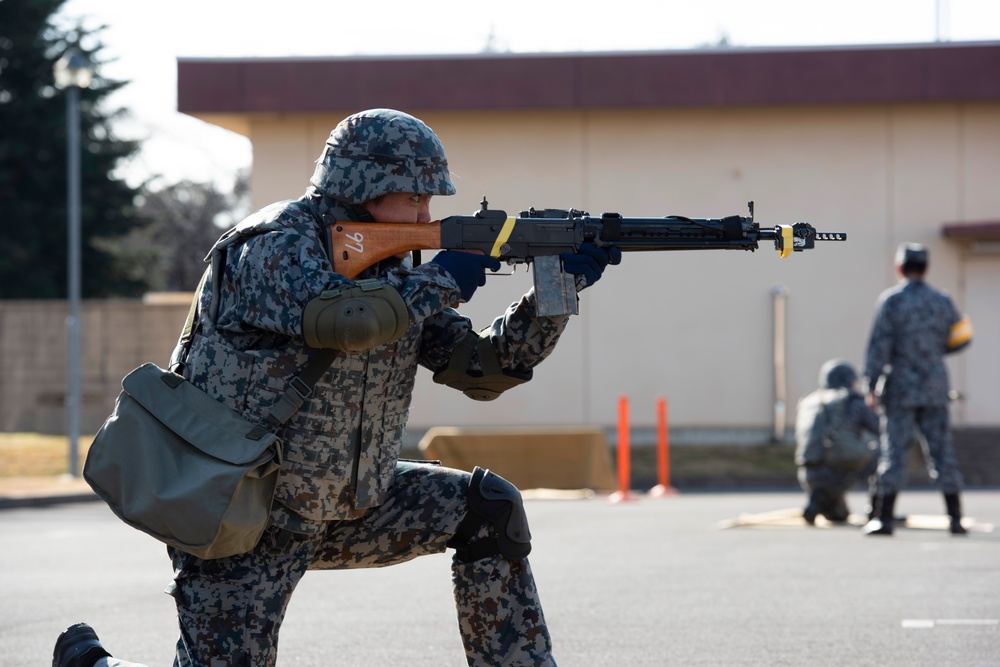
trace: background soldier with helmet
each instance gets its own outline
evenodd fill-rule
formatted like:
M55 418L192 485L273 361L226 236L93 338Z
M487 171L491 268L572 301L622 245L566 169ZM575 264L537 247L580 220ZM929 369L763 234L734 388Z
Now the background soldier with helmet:
M452 575L459 627L469 665L554 665L551 642L528 560L530 534L519 491L500 476L478 468L472 473L398 459L418 364L442 375L444 383L464 387L481 381L496 392L530 380L534 368L550 354L570 317L537 317L533 291L525 294L481 333L452 306L469 301L499 260L479 254L445 250L416 267L407 255L382 261L351 280L337 273L325 249L323 226L337 220L428 223L431 196L455 194L443 147L429 127L411 115L388 109L373 109L346 117L330 134L305 196L271 205L253 214L221 238L212 251L214 273L201 291L201 312L217 315L202 323L185 359L179 348L173 360L191 382L251 420L265 416L314 355L325 349L338 351L332 365L281 431L284 455L269 527L253 552L208 561L171 548L175 577L167 592L176 599L181 631L175 665L274 664L281 622L293 589L307 570L385 566L453 548ZM107 654L88 625L78 623L58 638L54 665L90 665ZM580 290L598 280L607 264L621 261L618 251L586 247L565 263ZM464 368L455 368L455 351L473 349ZM211 303L214 282L218 281L220 303Z
M928 248L920 244L904 243L898 247L894 265L901 282L880 294L869 340L864 371L863 387L870 407L882 406L885 418L878 469L878 498L873 517L863 530L868 535L891 535L894 504L904 481L909 448L919 434L930 477L942 488L952 534L964 534L960 501L963 480L957 464L949 421L949 381L943 357L967 345L971 339L971 329L946 293L934 288L924 280L929 260Z
M853 486L868 479L874 474L876 463L875 444L878 438L879 418L865 403L864 397L857 390L857 373L852 364L842 359L831 359L822 365L819 375L819 387L798 401L796 416L796 444L795 457L800 485L809 495L802 517L812 526L819 515L834 523L847 522L849 515L845 493Z

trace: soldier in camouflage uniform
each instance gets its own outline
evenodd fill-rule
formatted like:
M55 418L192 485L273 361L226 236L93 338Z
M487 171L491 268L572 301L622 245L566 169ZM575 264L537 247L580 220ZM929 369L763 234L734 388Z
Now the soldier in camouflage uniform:
M830 460L824 436L828 430L840 430L861 440L875 441L879 432L879 416L865 404L864 398L857 390L858 374L851 363L842 359L830 359L822 365L819 375L819 387L802 398L797 405L795 458L800 485L808 494L808 501L802 516L812 526L819 515L834 523L843 523L850 517L845 494L853 486L872 477L876 467L876 457L873 451L867 462L856 467L847 468Z
M924 281L928 263L928 250L922 245L904 242L897 251L895 265L901 282L880 294L868 345L863 382L867 402L874 408L881 404L885 418L878 469L878 492L872 518L863 530L868 535L891 535L894 504L898 493L904 483L909 447L919 432L930 477L942 488L952 534L964 534L959 496L963 481L957 465L949 423L949 383L943 356L949 352L949 338L952 327L962 319L950 297Z
M378 108L347 117L331 132L305 196L259 210L221 238L212 251L221 272L212 276L201 293L202 324L185 359L175 359L192 382L248 418L259 421L276 403L319 348L340 350L332 365L280 432L285 450L269 527L253 552L207 561L171 548L175 579L167 591L175 598L181 624L175 665L274 665L280 626L293 589L307 570L387 566L453 548L452 576L460 631L469 665L554 665L550 640L528 559L530 535L519 491L500 476L478 468L472 473L398 459L418 364L431 369L437 381L464 389L478 385L496 393L532 378L532 369L551 353L569 317L538 317L532 290L480 333L452 305L468 301L498 260L477 254L445 250L418 267L405 255L372 266L352 281L334 271L324 246L323 225L338 220L428 223L430 196L455 194L444 151L436 135L421 120L397 111ZM607 264L620 262L620 252L587 247L562 259L581 290L597 280ZM99 642L87 625L73 633L86 647ZM220 303L212 303L213 282L219 281ZM70 653L74 642L61 637L63 655Z

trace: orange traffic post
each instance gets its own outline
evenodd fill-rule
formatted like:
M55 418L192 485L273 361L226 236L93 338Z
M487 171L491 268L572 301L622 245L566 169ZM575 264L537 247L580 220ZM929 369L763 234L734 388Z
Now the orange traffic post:
M618 490L609 497L609 502L621 502L631 500L630 489L630 452L629 429L629 401L626 395L619 396L618 411L617 467L618 479Z
M657 401L657 431L658 437L657 442L658 484L650 490L649 495L659 497L676 494L677 490L670 486L670 464L667 410L667 400L661 396Z

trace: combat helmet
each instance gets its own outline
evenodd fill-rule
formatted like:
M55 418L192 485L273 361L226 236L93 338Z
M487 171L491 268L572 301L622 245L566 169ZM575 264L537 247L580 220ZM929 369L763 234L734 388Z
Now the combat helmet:
M831 389L848 388L852 386L857 379L857 373L852 364L846 360L840 359L831 359L824 363L820 369L819 378L819 385L823 388Z
M322 194L350 204L361 204L384 194L398 192L433 195L454 195L456 190L451 180L443 145L433 131L422 121L408 114L390 109L372 109L354 114L342 120L330 134L310 182Z

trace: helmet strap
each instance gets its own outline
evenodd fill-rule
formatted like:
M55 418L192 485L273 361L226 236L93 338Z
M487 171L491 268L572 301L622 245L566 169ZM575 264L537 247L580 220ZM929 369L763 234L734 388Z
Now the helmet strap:
M359 222L375 222L374 218L366 208L360 204L348 203L347 208L356 216Z

